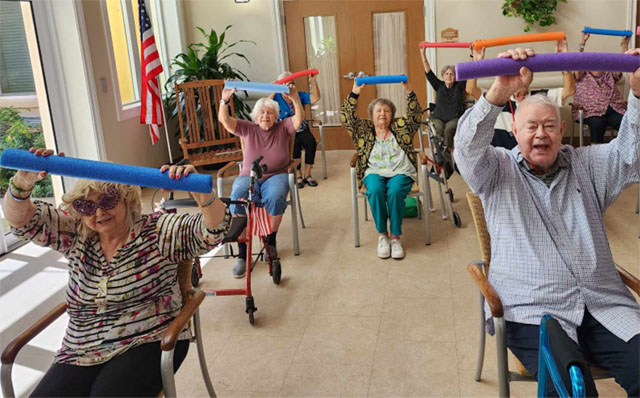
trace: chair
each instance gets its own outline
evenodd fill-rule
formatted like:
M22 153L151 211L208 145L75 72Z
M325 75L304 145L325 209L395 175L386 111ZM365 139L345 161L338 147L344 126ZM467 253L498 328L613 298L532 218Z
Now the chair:
M572 104L572 106L578 107L579 116L578 123L579 145L580 147L584 146L584 139L585 127L588 131L588 126L584 125L584 111L580 105ZM605 137L607 135L607 131L611 135L612 139L616 137L617 134L617 130L611 126L607 126L605 133ZM572 130L571 141L572 146L573 144L573 132Z
M467 269L480 291L479 300L480 319L479 324L479 347L476 371L474 379L480 382L483 365L485 346L485 322L484 301L486 300L494 321L498 364L498 375L499 397L506 397L510 396L509 387L509 381L536 381L526 370L520 361L516 360L517 372L510 371L508 365L505 329L505 321L503 317L503 308L500 298L488 279L491 251L490 238L484 216L484 212L480 198L470 191L466 194L476 230L482 258L467 264ZM640 296L640 280L621 267L616 265L617 270L622 280L631 290ZM595 379L600 379L608 377L600 368L592 367L591 371Z
M431 195L428 177L427 162L422 152L416 151L418 155L416 160L420 167L416 167L418 174L420 183L414 183L412 189L406 197L415 197L418 202L418 206L422 211L418 213L418 217L424 220L425 226L425 245L431 245L430 222L430 205ZM368 202L365 194L366 188L363 186L359 191L357 186L356 165L358 156L355 152L350 161L350 180L352 203L352 209L354 224L354 241L355 247L360 247L359 219L358 212L358 198L363 198L364 214L365 221L368 221L368 214L367 210Z
M188 322L193 319L193 335L190 341L196 343L199 361L205 384L210 397L216 397L212 382L209 376L203 346L200 324L199 307L205 297L205 293L191 286L192 259L179 262L178 271L178 278L183 299L183 307L164 333L161 342L161 367L164 397L177 397L173 369L173 355L178 336ZM9 343L2 352L1 379L2 392L4 397L15 397L11 375L13 364L20 350L35 337L64 313L66 312L66 303L60 303L28 329Z
M195 166L228 162L242 159L239 138L229 133L217 119L218 108L224 86L224 80L203 80L177 84L175 84L176 103L181 137L179 141L185 159ZM234 108L233 101L230 101L231 114L234 114Z
M292 229L293 247L294 255L299 256L300 252L298 230L298 223L297 218L299 213L302 228L306 227L304 222L296 180L296 169L301 160L299 159L293 160L292 157L295 134L291 134L289 145L290 155L290 162L288 166L289 196L287 203L291 208L291 219ZM224 189L223 180L226 174L236 165L241 172L242 164L241 160L230 162L220 169L217 174L217 191L220 196L224 196ZM228 243L223 250L226 257L229 254ZM244 151L244 140L241 140L241 147Z

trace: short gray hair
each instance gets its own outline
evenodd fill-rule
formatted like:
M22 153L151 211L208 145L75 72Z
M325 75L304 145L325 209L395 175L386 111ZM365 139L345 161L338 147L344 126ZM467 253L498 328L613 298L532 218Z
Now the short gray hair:
M455 65L445 65L441 70L441 76L445 76L444 75L447 70L451 70L455 76L456 71L455 70Z
M561 119L560 110L556 103L551 100L547 95L542 94L528 95L524 100L519 103L516 109L514 114L514 118L518 118L518 116L522 108L528 105L535 105L553 107L559 122Z
M279 76L278 74L277 80L280 80L286 77L291 75L292 73L289 71L286 71L282 72Z
M375 106L379 104L383 105L387 105L391 110L392 116L392 120L395 116L396 111L396 107L393 103L393 102L387 99L383 98L377 98L372 101L371 102L368 107L368 113L370 118L372 119L373 117L373 113Z
M252 110L250 114L252 120L255 122L258 114L263 107L273 108L275 111L277 119L279 116L280 110L278 102L267 97L262 98L258 99Z

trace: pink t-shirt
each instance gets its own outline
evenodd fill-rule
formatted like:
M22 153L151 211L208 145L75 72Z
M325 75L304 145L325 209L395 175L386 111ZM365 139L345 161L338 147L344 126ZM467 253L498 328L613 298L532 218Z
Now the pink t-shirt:
M276 123L267 131L263 130L256 124L252 122L238 119L236 129L234 135L241 137L244 141L243 167L240 175L249 176L252 162L259 156L263 154L264 158L260 163L267 165L267 171L263 175L262 181L273 175L287 172L288 166L290 160L289 145L290 135L296 133L291 118L286 118L281 121Z

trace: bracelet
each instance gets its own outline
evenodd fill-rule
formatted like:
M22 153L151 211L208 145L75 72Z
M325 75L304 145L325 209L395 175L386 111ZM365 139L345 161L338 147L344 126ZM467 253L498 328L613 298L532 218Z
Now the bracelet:
M230 102L230 100L224 101L226 100L222 99L220 101L220 105L228 105Z
M27 193L29 193L30 194L33 189L33 185L30 189L23 189L14 184L14 179L15 175L12 177L11 177L9 181L10 187L12 187L14 191L20 194Z
M13 184L10 184L7 191L14 201L23 202L30 198L31 194L31 191L27 191L29 192L29 195L23 198L21 197L16 196L13 192L13 187L12 189Z
M211 191L213 194L211 198L201 205L200 204L200 208L202 208L206 207L210 205L214 202L217 197L217 195L215 189Z

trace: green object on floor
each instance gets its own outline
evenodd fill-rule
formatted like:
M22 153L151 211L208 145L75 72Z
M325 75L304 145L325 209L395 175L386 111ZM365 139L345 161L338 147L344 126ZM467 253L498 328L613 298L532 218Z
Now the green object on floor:
M418 214L417 203L417 199L414 197L409 197L405 198L405 209L403 214L403 218L416 218Z

